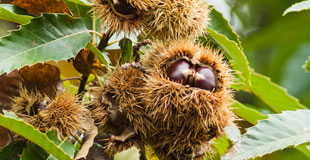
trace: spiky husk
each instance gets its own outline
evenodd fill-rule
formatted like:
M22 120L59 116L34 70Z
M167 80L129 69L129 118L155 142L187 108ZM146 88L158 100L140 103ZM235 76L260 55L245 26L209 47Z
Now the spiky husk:
M30 92L25 89L21 88L19 97L14 97L13 100L12 111L25 121L41 131L41 132L45 132L51 129L55 129L59 132L61 137L74 136L72 137L78 138L77 133L81 133L86 127L85 125L86 121L87 109L79 103L78 98L68 93L61 93L53 100L47 97L35 92ZM28 108L32 109L39 104L41 108L35 110L30 113Z
M133 7L138 9L142 11L147 11L151 8L154 7L154 3L153 1L155 0L127 0L127 2L133 6Z
M231 125L234 119L234 116L230 109L232 94L230 88L232 77L230 68L223 60L223 55L219 55L214 51L208 48L204 48L188 40L180 40L164 44L160 42L155 43L152 50L147 53L143 60L143 65L149 69L149 74L145 80L145 84L140 95L142 100L146 106L146 111L153 120L156 128L151 135L155 138L154 143L150 142L154 150L158 155L165 156L166 160L169 157L181 158L190 152L196 150L197 146L204 146L215 137L221 136L224 132L224 127ZM187 86L168 80L165 70L171 62L184 57L196 63L201 63L210 66L216 72L217 80L217 90L213 92L197 88Z
M208 14L209 16L209 7L207 1L197 0L154 0L154 6L152 10L148 11L144 20L146 26L144 29L144 33L146 36L164 40L171 39L175 40L180 38L189 37L194 37L201 34L205 33L205 31L209 21Z
M38 92L29 91L26 89L22 87L20 87L19 96L16 96L12 98L13 103L12 101L11 111L15 113L17 116L21 118L26 122L30 124L36 123L38 118L38 110L34 111L34 106L46 100L46 97L45 97ZM34 126L37 127L39 126Z
M101 128L103 133L108 135L119 136L126 129L132 129L136 134L132 137L128 139L123 142L118 141L114 141L108 138L104 140L105 142L106 151L112 155L116 153L130 148L134 145L138 147L144 146L143 140L146 136L147 132L153 126L150 120L144 113L143 107L140 100L136 97L141 91L141 87L143 86L144 82L143 78L144 76L143 72L135 68L130 67L125 69L119 66L109 73L110 75L106 84L101 88L96 88L96 99L92 105L91 103L91 111L97 125Z
M66 92L59 94L54 100L50 100L48 105L47 108L38 113L39 120L35 123L32 124L37 127L41 130L46 131L52 128L53 128L59 131L60 135L63 137L72 136L76 138L78 138L79 134L83 132L86 127L86 123L88 111L79 101L77 96L74 96L67 92Z
M22 87L20 87L19 96L16 96L12 98L13 104L12 102L11 111L12 111L18 115L24 117L31 117L31 115L30 110L32 113L32 106L43 101L43 97L40 93L36 92L31 92Z
M104 27L110 31L110 32L120 34L122 30L126 34L135 34L135 33L143 28L142 15L151 5L152 3L148 0L137 0L139 1L133 0L129 0L128 3L136 9L137 9L137 13L135 17L134 18L126 19L121 17L114 13L112 8L111 7L108 3L104 3L102 2L107 2L107 0L95 0L95 4L92 8L92 10L94 14L101 22L105 24Z

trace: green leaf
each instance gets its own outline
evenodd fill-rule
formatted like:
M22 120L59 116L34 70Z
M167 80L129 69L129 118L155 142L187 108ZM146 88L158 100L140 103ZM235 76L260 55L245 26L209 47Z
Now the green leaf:
M309 10L310 8L310 1L308 0L306 1L299 2L294 4L284 11L283 16L284 16L289 13L292 12L299 12L305 10Z
M86 6L79 3L73 2L69 0L64 0L69 9L74 16L77 17L81 18L84 23L87 27L88 29L93 30L93 18L91 13L91 8L90 6ZM97 32L101 32L101 24L97 18L96 20L96 30Z
M133 49L132 42L131 40L127 38L123 38L123 39L119 41L119 45L122 51L121 57L120 60L120 64L128 63L128 62L132 61L133 57Z
M240 160L252 158L259 157L272 152L283 149L290 146L294 146L295 147L299 145L310 141L310 129L309 125L310 121L310 110L299 110L295 111L285 111L281 114L277 114L269 115L268 119L260 121L257 125L250 128L247 131L243 136L242 134L241 140L233 146L232 150L226 154L223 158L223 160L227 159L232 160Z
M209 16L211 20L209 28L211 28L212 29L218 33L225 35L229 40L233 40L234 41L241 47L241 43L239 39L239 35L236 35L238 34L234 32L231 26L227 20L223 17L222 13L221 13L215 9L212 9L212 10Z
M310 56L309 56L307 61L306 62L303 67L307 72L310 72Z
M288 94L286 90L280 86L274 83L267 77L263 75L256 73L253 70L251 78L252 87L251 85L251 91L262 100L267 104L276 112L280 112L286 110L288 110L305 109L306 107L299 103L298 99Z
M234 101L234 102L231 107L232 107L233 111L236 115L250 123L256 125L258 120L266 119L267 117L267 116L251 108L245 106L239 102L238 101Z
M235 142L239 141L240 137L241 137L241 133L238 127L239 126L227 126L226 128L225 126L225 131L227 136L231 141L235 143Z
M108 53L104 51L102 52L96 47L92 44L90 43L88 43L86 47L87 48L98 57L98 58L101 62L102 63L106 66L107 69L110 69L110 64L111 62L108 56Z
M121 152L114 155L114 160L125 160L123 159L130 160L139 160L140 155L139 150L135 147L133 147L129 149Z
M22 140L18 141L15 141L1 149L0 152L0 159L2 160L6 160L13 159L13 157L18 157L23 151L23 150L26 146L26 141Z
M243 52L242 49L239 48L237 43L231 40L230 40L222 34L216 32L215 30L208 28L208 32L211 37L219 44L221 45L226 52L228 54L226 54L229 58L234 70L240 73L238 76L242 76L238 78L240 78L240 81L244 82L247 86L250 86L250 75L249 64L246 57Z
M72 13L74 16L79 17L89 17L91 16L90 11L91 7L90 6L86 6L76 2L72 2L71 0L64 0L69 9Z
M30 22L30 21L33 17L25 14L27 14L27 12L23 9L11 4L0 4L0 19L2 19L8 21L9 21L20 24L26 24Z
M9 114L4 110L5 115L0 114L0 125L14 132L19 135L20 135L36 144L42 148L49 153L53 155L57 158L63 160L71 160L70 156L66 153L62 152L64 151L54 143L44 134L39 131L29 124L25 122L20 119L17 119L12 117L4 116Z
M42 149L42 148L37 145L33 143L29 143L28 147L24 150L20 157L20 160L46 160L49 154Z
M40 62L44 62L50 60L65 60L74 57L78 52L80 50L85 47L87 43L91 40L90 30L87 29L82 20L73 18L68 15L58 14L45 14L40 17L32 19L30 23L26 25L21 26L21 29L17 31L12 31L8 36L0 38L0 75L5 72L9 72L15 69L21 68L26 65L34 64Z
M226 154L228 150L230 146L231 146L229 141L227 137L226 136L222 136L224 137L221 137L215 140L214 145L214 149L215 147L218 153L218 156L221 156L225 154L225 152Z
M57 132L56 130L52 130L46 133L46 134L50 140L51 140L66 153L72 158L74 158L75 150L75 149L74 145L67 141L67 138L65 138L65 139L61 141L58 139L59 135L58 137ZM48 160L57 160L53 155L49 155Z

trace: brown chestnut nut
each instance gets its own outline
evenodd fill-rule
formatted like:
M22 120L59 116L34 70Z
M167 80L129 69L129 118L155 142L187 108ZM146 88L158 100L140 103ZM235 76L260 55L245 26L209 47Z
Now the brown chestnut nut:
M200 67L196 69L195 80L193 86L199 88L211 91L214 91L216 88L216 76L212 69L208 67Z
M177 61L173 63L168 67L166 71L167 75L169 78L171 80L182 84L185 85L187 84L187 79L192 67L192 64L190 62L180 59L182 60Z
M123 15L131 15L136 13L136 9L129 4L129 3L124 0L112 0L114 6L113 6L117 12Z

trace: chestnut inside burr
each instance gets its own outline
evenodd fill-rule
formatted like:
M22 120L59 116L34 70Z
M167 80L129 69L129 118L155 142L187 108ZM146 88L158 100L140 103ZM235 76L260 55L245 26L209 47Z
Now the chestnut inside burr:
M125 0L109 0L109 1L114 13L119 16L123 18L128 19L134 18L137 12L138 11Z
M169 79L170 80L179 83L183 85L189 85L189 86L198 88L211 91L215 91L217 87L216 84L216 75L212 69L211 67L205 66L201 66L198 64L193 64L193 63L189 61L184 59L181 59L177 61L168 66L166 70L166 73Z

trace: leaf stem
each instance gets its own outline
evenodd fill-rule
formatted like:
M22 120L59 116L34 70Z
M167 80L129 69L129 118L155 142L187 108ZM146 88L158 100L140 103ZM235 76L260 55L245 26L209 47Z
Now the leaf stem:
M93 31L93 39L92 41L93 45L96 45L96 35L95 37L96 33L95 33L96 31L96 19L94 13L92 16L92 24L93 30L94 32L95 31L94 33ZM101 37L101 34L100 35Z
M114 32L113 32L109 30L109 31L104 34L102 38L97 47L100 51L107 47L108 46L108 42L111 37L113 36Z
M98 32L94 30L87 30L90 32L94 34L95 35L99 36L101 40L103 37L99 32ZM96 37L93 37L93 41L94 43L94 39L96 43L96 40L94 38Z

